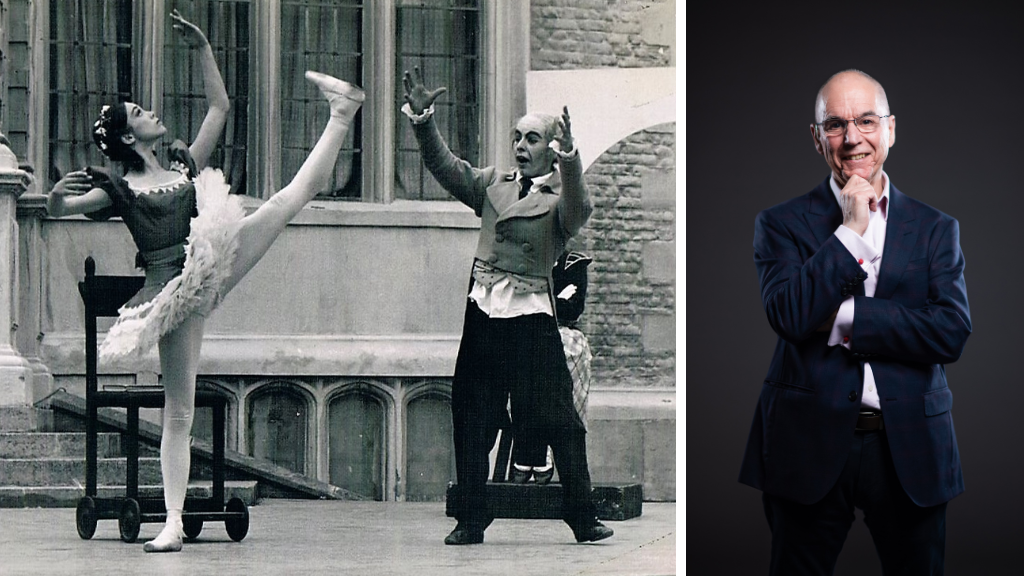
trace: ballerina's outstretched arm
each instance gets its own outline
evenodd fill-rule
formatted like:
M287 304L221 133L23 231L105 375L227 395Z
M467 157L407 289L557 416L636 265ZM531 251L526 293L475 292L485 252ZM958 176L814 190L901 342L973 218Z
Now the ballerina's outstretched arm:
M217 66L210 43L199 28L183 18L177 10L173 10L169 17L174 21L173 28L179 32L188 44L200 50L200 60L204 90L208 106L208 111L193 142L189 147L189 152L196 164L197 169L201 170L208 165L209 160L225 128L230 108L230 103L224 83Z

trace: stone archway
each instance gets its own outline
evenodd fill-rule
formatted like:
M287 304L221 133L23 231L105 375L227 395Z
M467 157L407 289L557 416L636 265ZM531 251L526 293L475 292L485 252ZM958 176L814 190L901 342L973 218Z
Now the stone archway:
M633 133L658 125L676 121L676 68L672 67L654 68L609 68L527 72L527 111L560 114L563 106L568 106L572 120L572 131L577 141L585 170L607 149Z

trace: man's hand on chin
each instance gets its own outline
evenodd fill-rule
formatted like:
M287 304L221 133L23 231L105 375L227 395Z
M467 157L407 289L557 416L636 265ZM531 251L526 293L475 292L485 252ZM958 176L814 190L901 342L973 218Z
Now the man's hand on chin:
M850 176L841 191L839 199L843 217L843 225L849 228L862 237L868 225L870 212L878 210L878 198L875 190L868 181L855 174Z

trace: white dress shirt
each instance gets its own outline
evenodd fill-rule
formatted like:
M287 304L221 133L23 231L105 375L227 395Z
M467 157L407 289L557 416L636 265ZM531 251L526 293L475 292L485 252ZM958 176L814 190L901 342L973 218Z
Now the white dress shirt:
M869 223L862 237L846 226L840 225L834 233L860 265L867 275L863 284L866 297L873 297L876 289L881 266L887 222L890 185L888 177L883 171L883 192L876 211L869 213ZM828 342L829 346L841 345L847 349L851 349L851 338L854 320L854 296L850 295L844 300L839 309ZM880 402L878 393L870 363L864 361L864 374L861 398L861 406L880 410ZM830 185L838 203L842 191L832 176Z

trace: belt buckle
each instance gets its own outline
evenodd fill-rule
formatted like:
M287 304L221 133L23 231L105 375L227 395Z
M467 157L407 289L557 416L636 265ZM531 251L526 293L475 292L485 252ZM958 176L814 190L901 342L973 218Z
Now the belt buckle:
M862 410L859 412L857 425L855 426L855 430L860 431L876 431L884 429L884 422L881 418L881 411L873 410ZM872 424L874 424L877 418L877 426L866 427L868 418L870 419ZM865 425L864 427L860 426L863 419Z

